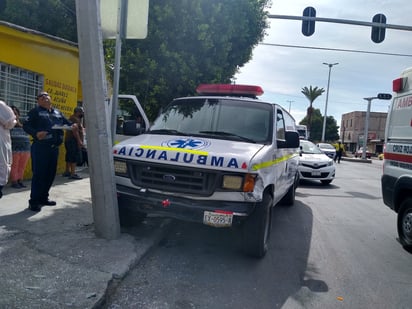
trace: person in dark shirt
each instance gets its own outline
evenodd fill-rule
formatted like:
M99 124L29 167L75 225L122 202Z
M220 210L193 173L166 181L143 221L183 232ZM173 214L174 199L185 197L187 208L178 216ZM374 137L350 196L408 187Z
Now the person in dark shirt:
M46 92L42 91L37 95L37 106L29 111L27 120L23 125L23 129L32 136L33 142L31 147L32 169L32 176L31 191L29 203L29 209L33 211L40 211L43 205L52 206L56 205L55 201L49 200L49 191L55 178L57 167L59 151L59 147L63 141L64 133L61 127L65 126L77 133L77 126L73 124L58 110L52 107L50 95Z
M69 177L69 179L82 179L75 171L77 164L82 156L83 140L84 140L83 127L81 120L84 116L84 112L82 107L75 107L73 115L70 116L69 120L77 125L78 131L78 135L72 130L68 130L65 135L65 139L64 143L66 150L66 154L65 158L66 164L66 169L63 175L65 177Z

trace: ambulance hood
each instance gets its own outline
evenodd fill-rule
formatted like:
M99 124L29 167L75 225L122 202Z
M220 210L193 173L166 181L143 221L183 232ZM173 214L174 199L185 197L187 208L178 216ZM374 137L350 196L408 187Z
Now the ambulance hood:
M113 153L115 157L149 162L154 163L169 164L185 166L191 166L229 170L251 170L251 161L260 150L265 146L261 144L255 144L243 142L215 139L183 136L147 134L143 134L138 136L128 139L118 144L113 147Z

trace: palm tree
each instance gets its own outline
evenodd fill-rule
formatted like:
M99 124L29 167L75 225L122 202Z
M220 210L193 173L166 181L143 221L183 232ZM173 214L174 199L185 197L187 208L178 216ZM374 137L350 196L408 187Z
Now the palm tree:
M305 86L304 88L303 86L301 93L303 93L308 100L310 101L310 105L307 110L307 128L310 136L311 125L311 121L312 111L313 110L312 105L315 99L322 94L322 93L326 91L322 88L314 87L313 89L311 85L309 88Z

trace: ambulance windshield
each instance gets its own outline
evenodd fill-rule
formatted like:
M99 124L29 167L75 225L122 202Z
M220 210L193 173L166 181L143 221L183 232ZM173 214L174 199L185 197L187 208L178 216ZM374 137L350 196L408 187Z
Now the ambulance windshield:
M169 131L172 134L202 136L220 139L245 141L249 142L266 144L271 143L272 129L271 121L273 110L272 105L259 102L252 102L227 98L186 98L173 101L159 116L155 121L150 130L150 134L164 134Z

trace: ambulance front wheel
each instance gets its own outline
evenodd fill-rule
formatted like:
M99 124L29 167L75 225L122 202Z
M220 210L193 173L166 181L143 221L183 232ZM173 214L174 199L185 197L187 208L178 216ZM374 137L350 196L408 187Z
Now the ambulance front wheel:
M403 247L408 251L412 249L412 198L410 197L404 200L401 205L398 213L397 228L398 228L399 240Z
M243 249L244 253L250 256L261 258L266 254L268 247L268 242L270 234L271 224L271 208L273 201L271 195L266 192L263 197L262 202L257 205L254 211L244 223L242 227L242 241Z
M293 183L288 190L288 191L285 196L281 199L280 204L282 205L289 206L293 206L295 201L295 194L297 187L298 182L299 184L299 178L297 174L296 173L295 179Z
M137 225L143 221L147 216L147 214L139 211L129 206L129 205L126 200L124 200L120 197L119 196L118 200L119 220L122 227L131 227Z

